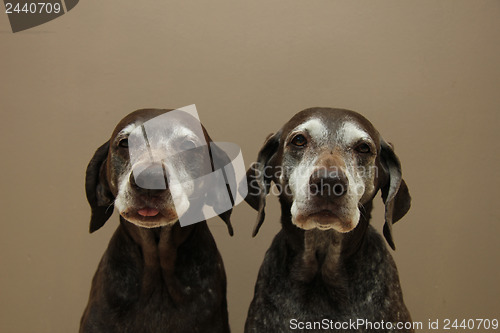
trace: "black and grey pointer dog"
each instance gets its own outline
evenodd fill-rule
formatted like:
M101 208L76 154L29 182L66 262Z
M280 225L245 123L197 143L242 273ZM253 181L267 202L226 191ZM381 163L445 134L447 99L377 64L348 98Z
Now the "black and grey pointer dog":
M259 212L254 232L255 237L263 221L266 196L273 181L280 193L282 231L277 234L266 254L257 279L254 298L250 307L245 327L245 333L314 332L413 332L410 315L404 303L396 266L382 238L369 223L373 199L380 188L385 207L384 235L391 248L395 248L391 230L392 224L402 218L410 209L410 195L401 173L401 165L390 144L386 143L371 123L357 112L328 108L311 108L298 113L276 133L268 138L259 153L258 159L247 172L249 191L246 201Z
M129 134L147 121L172 110L142 109L129 114L117 125L110 139L98 149L88 166L86 176L86 194L92 210L90 233L97 230L109 219L115 207L120 215L120 223L105 252L94 276L87 306L81 320L80 332L124 333L129 332L139 333L154 332L184 333L229 332L226 292L226 275L221 257L205 221L183 227L179 223L180 209L190 209L190 196L196 196L200 189L188 184L175 192L170 188L147 189L138 185L139 181L152 183L166 181L166 176L187 181L200 174L199 167L210 166L216 150L212 150L212 155L202 154L172 164L165 161L154 167L148 165L153 148L149 147L131 163L129 153ZM185 116L171 116L171 121L157 132L160 136L154 139L157 147L173 156L178 152L211 142L206 130L196 131L200 126L195 117ZM227 224L231 235L230 210L219 215ZM132 170L142 163L144 171L134 176Z

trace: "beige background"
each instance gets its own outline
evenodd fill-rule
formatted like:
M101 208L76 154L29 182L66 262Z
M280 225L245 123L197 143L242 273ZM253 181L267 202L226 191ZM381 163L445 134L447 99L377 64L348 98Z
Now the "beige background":
M449 318L499 318L500 309L500 260L499 149L498 131L500 110L500 1L301 1L109 1L85 0L69 13L49 23L24 32L11 34L6 14L0 13L0 76L1 144L0 323L0 332L75 332L87 300L91 279L119 218L115 215L101 231L88 235L89 210L83 190L85 168L95 149L108 138L116 123L127 113L141 107L174 108L196 103L201 119L215 140L236 142L242 147L246 165L253 161L266 135L276 130L295 113L309 106L331 106L353 109L366 115L387 139L395 144L414 201L410 213L395 226L396 259L406 302L415 320L424 321ZM230 319L233 332L241 332L262 258L279 226L277 200L271 197L266 221L257 239L250 236L256 214L245 203L237 207L232 217L236 235L230 239L221 220L209 220L227 269ZM377 200L373 224L382 226L381 200Z

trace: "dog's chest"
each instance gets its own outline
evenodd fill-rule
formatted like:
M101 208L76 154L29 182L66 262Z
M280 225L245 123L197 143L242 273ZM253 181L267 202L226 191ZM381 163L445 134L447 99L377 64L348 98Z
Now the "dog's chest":
M256 295L253 306L266 310L254 312L255 322L266 323L273 322L276 326L277 332L289 326L291 320L302 322L347 322L355 318L362 318L374 321L405 318L407 313L403 303L396 269L392 258L378 235L368 235L366 240L372 243L363 247L359 252L348 258L339 255L332 249L315 256L317 263L309 256L309 262L303 253L292 258L283 245L274 244L276 250L268 252L257 286L259 290L265 290L268 292ZM297 273L298 268L308 267L305 271ZM308 270L312 270L313 274L308 277ZM321 329L317 332L324 332L330 330Z
M220 296L222 291L218 285L214 285L212 279L202 279L196 282L179 279L174 291L181 295L181 303L174 300L172 296L173 289L165 283L172 281L165 281L160 272L149 272L145 269L142 281L137 285L134 293L139 296L134 302L120 308L114 321L120 325L120 332L167 332L171 331L180 332L199 332L200 327L222 326L222 317L221 312L224 305L224 299ZM114 311L119 309L114 307Z

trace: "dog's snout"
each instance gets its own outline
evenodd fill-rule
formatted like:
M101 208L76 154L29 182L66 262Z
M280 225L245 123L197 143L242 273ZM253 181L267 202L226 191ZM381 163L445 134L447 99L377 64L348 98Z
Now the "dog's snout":
M347 193L348 187L348 180L344 172L340 171L332 172L326 172L325 170L321 170L313 173L310 178L309 185L310 192L312 195L332 200L343 196Z
M168 188L167 174L166 171L161 164L152 164L140 171L134 170L130 175L129 180L131 187L140 192L146 192L150 194L159 194L164 191Z

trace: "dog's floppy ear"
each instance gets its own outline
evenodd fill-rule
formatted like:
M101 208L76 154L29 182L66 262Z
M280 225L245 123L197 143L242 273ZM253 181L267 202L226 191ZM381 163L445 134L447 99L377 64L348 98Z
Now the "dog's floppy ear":
M266 197L268 194L270 189L274 167L274 160L279 147L279 139L281 135L281 130L275 134L270 134L266 140L258 155L257 162L254 162L247 171L248 194L245 198L245 201L253 208L258 211L257 220L252 235L254 237L256 236L265 218L265 213Z
M212 171L217 171L215 170L220 169L224 178L225 184L226 182L227 194L228 194L232 205L234 206L234 199L233 195L231 191L230 184L235 184L236 180L235 174L229 156L219 147L213 142L210 142L209 149L212 165ZM234 233L230 218L232 213L232 208L219 214L219 217L223 220L227 227L229 235L233 236ZM213 193L213 195L218 196L212 200L209 198L209 204L214 207L214 211L221 210L221 209L217 207L217 203L225 202L225 193ZM224 195L224 198L219 197Z
M106 178L106 163L109 147L109 141L98 148L88 165L86 172L85 186L87 199L91 207L90 234L102 227L112 214L114 206L113 204L114 200L113 196L110 191Z
M384 174L385 174L385 181L381 186L382 198L385 204L385 223L383 229L383 233L388 243L394 251L395 250L395 246L392 234L392 225L402 218L408 211L411 205L411 199L408 188L405 182L402 178L401 164L391 145L382 140L381 141L381 149L380 158Z

